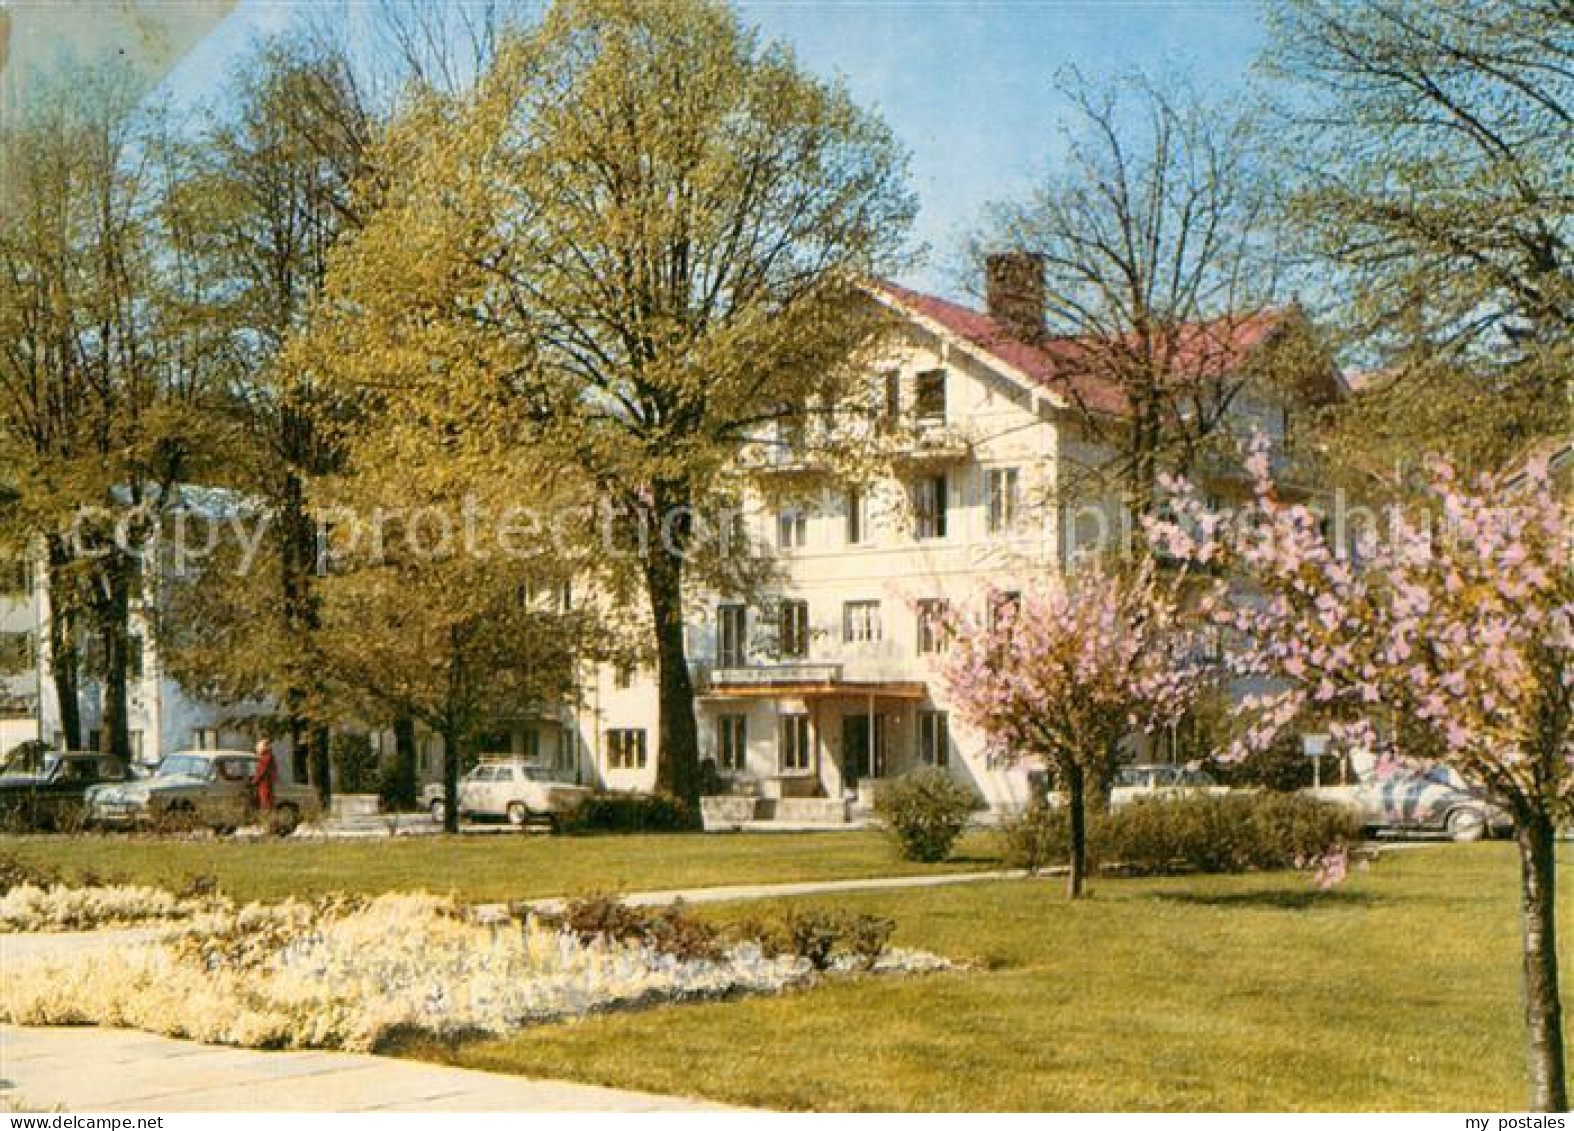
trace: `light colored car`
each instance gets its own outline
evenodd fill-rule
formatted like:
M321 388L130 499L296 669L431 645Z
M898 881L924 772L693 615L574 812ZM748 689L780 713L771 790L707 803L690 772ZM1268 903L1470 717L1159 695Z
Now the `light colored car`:
M534 819L554 820L574 807L591 792L587 787L570 784L557 779L552 770L521 760L485 760L462 777L459 783L458 799L460 816L466 818L501 818L521 827ZM435 821L443 821L446 810L443 785L439 783L426 786L421 799Z
M1109 801L1112 808L1141 800L1162 799L1203 795L1220 796L1235 792L1248 792L1219 785L1207 772L1182 765L1165 764L1129 764L1118 767L1111 785ZM1050 788L1047 774L1042 774L1040 786L1049 805L1053 807L1066 803L1064 792Z
M1309 795L1356 811L1368 832L1443 833L1457 841L1474 841L1493 834L1507 834L1514 828L1511 816L1467 785L1451 768L1438 766L1420 772L1396 771L1381 778L1374 774L1358 785L1324 787L1306 790Z
M1173 764L1139 764L1122 766L1117 770L1111 789L1110 800L1111 806L1118 806L1138 800L1203 795L1221 796L1230 792L1229 788L1218 784L1206 771Z
M252 752L223 750L194 750L169 754L149 777L133 781L92 786L84 797L88 823L111 827L134 827L167 824L204 826L225 832L261 819L250 782L259 761ZM272 828L283 835L293 831L303 819L314 818L318 811L317 793L312 787L281 779L275 783Z

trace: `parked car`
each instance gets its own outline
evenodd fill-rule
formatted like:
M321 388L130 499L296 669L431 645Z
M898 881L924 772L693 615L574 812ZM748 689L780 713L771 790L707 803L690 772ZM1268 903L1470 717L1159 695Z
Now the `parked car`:
M1202 795L1223 795L1231 792L1229 788L1218 784L1206 771L1173 764L1135 764L1118 768L1112 785L1110 800L1113 807L1137 800Z
M112 827L133 827L163 824L191 824L226 832L259 819L250 780L257 767L257 755L246 751L198 750L169 754L150 776L143 780L93 786L86 795L86 813L89 823ZM315 816L319 809L315 788L281 779L275 785L273 828L282 835L293 831L301 821Z
M522 826L534 819L555 820L575 807L591 791L586 787L566 783L556 779L550 769L518 759L485 760L460 778L458 797L460 816L466 818L502 818L517 826ZM421 800L435 820L441 822L446 812L444 789L440 783L427 786Z
M1316 788L1305 791L1314 797L1356 810L1368 832L1444 833L1457 841L1474 841L1490 835L1511 833L1514 824L1510 815L1464 782L1452 768L1438 766L1419 772L1397 771L1380 778L1374 774L1359 784Z
M102 783L119 783L131 779L132 769L112 756L90 752L50 752L36 760L11 759L0 774L0 826L9 830L68 830L80 827L83 822L87 794L91 788Z
M1114 807L1145 799L1155 799L1202 795L1223 795L1232 792L1231 788L1219 784L1205 771L1174 764L1130 764L1119 767L1111 784L1110 805ZM1064 793L1052 787L1050 774L1046 771L1035 771L1029 776L1034 788L1040 791L1051 807L1065 803Z

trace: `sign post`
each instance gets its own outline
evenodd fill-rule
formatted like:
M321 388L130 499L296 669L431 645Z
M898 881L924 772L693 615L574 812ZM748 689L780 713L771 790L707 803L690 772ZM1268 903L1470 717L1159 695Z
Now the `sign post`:
M1328 752L1329 736L1324 733L1306 733L1302 735L1303 754L1313 759L1314 777L1314 788L1321 788L1320 772L1321 757Z

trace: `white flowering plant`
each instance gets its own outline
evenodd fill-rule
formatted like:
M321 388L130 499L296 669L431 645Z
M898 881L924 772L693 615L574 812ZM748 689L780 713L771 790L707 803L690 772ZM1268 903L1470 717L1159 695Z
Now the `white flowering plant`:
M352 898L203 909L162 940L6 964L0 971L0 1021L32 1025L90 1024L132 1028L215 1043L268 1048L332 1048L371 1052L404 1032L443 1037L505 1033L529 1025L619 1007L780 991L822 976L795 954L768 954L755 942L724 947L712 958L681 958L636 941L581 937L533 919L480 923L452 900L424 894L389 894L370 899ZM946 970L950 963L927 953L892 949L872 965L876 973ZM855 955L833 962L826 975L847 975L865 968Z

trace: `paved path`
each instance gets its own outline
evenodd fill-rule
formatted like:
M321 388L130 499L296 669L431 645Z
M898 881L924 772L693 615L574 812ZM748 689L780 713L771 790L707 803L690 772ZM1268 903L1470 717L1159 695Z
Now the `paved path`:
M198 1044L124 1030L0 1027L0 1100L37 1112L63 1107L72 1112L193 1112L206 1111L307 1112L353 1111L454 1112L512 1111L623 1112L738 1110L694 1100L590 1086L493 1074L372 1056L329 1052L267 1052Z
M721 886L626 893L620 893L624 902L637 906L660 906L681 900L686 903L713 903L847 892L932 887L996 880L1025 878L1029 873L1018 870L992 870L988 871L787 883ZM554 897L524 901L529 907L547 910L558 908L564 903L561 898ZM481 915L504 912L503 904L483 904L476 908Z

